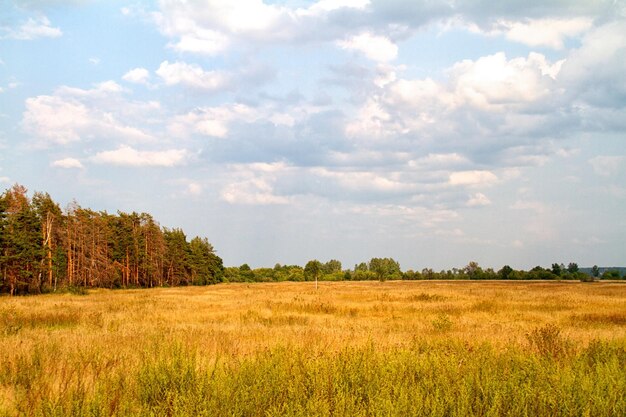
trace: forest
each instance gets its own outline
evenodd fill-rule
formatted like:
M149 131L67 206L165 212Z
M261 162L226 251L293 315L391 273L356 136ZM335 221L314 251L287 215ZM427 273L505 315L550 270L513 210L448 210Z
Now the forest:
M205 285L222 281L223 273L222 261L206 238L195 237L189 241L182 230L164 228L147 213L123 213L111 214L101 211L97 212L74 203L64 210L46 193L35 192L30 199L25 187L17 184L0 195L0 292L14 294L34 294L56 291L61 289L75 291L94 287L117 288L192 285Z
M568 264L554 263L548 268L537 266L528 271L516 270L507 265L498 270L483 268L475 262L469 262L466 266L439 271L425 268L420 271L402 271L398 262L391 258L373 258L347 269L336 259L325 262L310 260L305 266L276 264L273 268L251 268L246 264L236 267L225 267L206 237L195 237L189 240L182 229L161 227L149 213L121 213L113 214L84 208L74 201L64 210L47 193L35 192L31 199L25 186L17 184L0 194L0 293L19 294L35 294L62 290L82 291L86 288L127 288L204 285L226 282L278 282L282 281L445 280L461 279L484 280L542 280L569 279L586 281L597 279L623 279L619 270L594 267L584 273L574 261Z

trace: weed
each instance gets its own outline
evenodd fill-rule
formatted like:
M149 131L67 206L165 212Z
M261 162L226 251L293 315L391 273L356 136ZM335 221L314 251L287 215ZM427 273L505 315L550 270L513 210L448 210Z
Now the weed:
M568 353L569 343L561 334L561 329L557 326L553 324L549 324L542 327L536 328L527 334L527 339L531 347L543 356L557 358L564 356Z
M453 323L449 316L445 314L440 313L431 323L434 330L441 333L446 332L452 329Z
M421 293L419 294L408 297L409 302L410 301L419 302L436 302L443 301L447 298L440 295L434 294Z

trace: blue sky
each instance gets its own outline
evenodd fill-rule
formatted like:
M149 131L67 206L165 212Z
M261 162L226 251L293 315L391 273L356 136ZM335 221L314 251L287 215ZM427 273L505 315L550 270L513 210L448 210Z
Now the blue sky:
M340 259L346 268L372 257L393 257L406 269L462 267L472 260L497 269L506 264L523 269L559 262L606 266L626 264L626 1L385 1L367 0L275 1L179 1L0 0L0 187L5 189L17 182L34 191L46 191L64 206L73 200L95 210L149 211L165 227L181 227L190 236L207 236L227 265L273 266L276 262L302 265L311 259Z

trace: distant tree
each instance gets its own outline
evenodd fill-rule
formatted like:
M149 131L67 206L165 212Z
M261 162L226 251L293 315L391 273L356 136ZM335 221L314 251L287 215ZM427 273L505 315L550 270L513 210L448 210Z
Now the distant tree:
M422 277L427 280L431 280L435 279L435 274L432 268L423 268L421 272Z
M368 267L366 263L364 262L359 263L361 264L355 265L354 271L356 272L359 271L364 272L368 271Z
M540 266L536 266L530 270L527 275L528 279L550 280L554 279L554 275L551 270L545 269Z
M239 267L239 273L240 277L243 281L250 282L254 281L255 277L255 276L254 272L246 262Z
M579 270L578 264L573 262L568 264L567 271L572 274L574 274L578 272Z
M596 265L594 265L591 270L592 276L596 278L599 277L600 273L599 267Z
M562 271L561 266L557 263L553 263L551 267L551 271L555 276L560 277L562 273Z
M340 261L333 259L323 264L322 268L322 272L325 274L332 274L334 273L341 272L342 269L342 265Z
M375 273L378 280L380 281L384 281L388 279L397 279L401 278L401 272L400 268L399 263L391 258L372 258L369 263L369 270Z
M498 277L503 280L505 280L509 279L510 276L513 271L513 269L508 265L504 265L497 273Z
M304 277L306 281L310 281L315 280L316 284L316 290L317 288L317 284L319 276L322 271L323 266L320 261L316 260L311 260L305 265L304 272Z
M477 262L473 261L472 261L468 263L468 265L463 268L463 272L466 274L469 279L483 279L483 271L482 269Z
M311 260L307 262L304 268L304 276L306 281L310 281L318 279L320 274L323 270L323 266L321 262L317 260Z
M601 278L611 280L620 279L620 274L618 270L605 270L602 274Z

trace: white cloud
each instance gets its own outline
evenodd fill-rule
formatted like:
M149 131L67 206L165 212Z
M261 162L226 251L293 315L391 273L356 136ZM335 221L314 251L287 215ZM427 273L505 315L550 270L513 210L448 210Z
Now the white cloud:
M397 178L393 178L393 173L385 175L380 173L365 171L348 172L340 171L335 171L325 168L320 167L318 168L313 168L310 172L314 175L321 177L328 178L335 182L341 187L353 191L399 192L408 191L413 189L412 184L408 184L403 182Z
M62 36L62 31L58 28L50 26L51 24L48 18L44 16L34 18L30 18L17 29L5 29L6 33L3 37L6 38L21 40L32 40L45 37L54 38Z
M336 42L342 49L349 49L358 51L362 53L369 59L379 62L388 62L393 60L397 57L398 51L398 47L386 37L371 34L366 32L349 38L349 39Z
M485 195L482 193L476 193L469 198L466 204L469 207L477 207L490 205L491 203L490 199Z
M3 176L1 176L0 179L0 183L9 183L11 182L9 177Z
M100 59L96 57L91 57L93 58L89 58L89 63L95 66L99 65L101 61Z
M104 82L96 83L92 89L84 89L66 86L59 87L56 91L57 95L70 96L77 98L96 98L100 99L113 96L118 94L124 92L124 88L114 81L109 80Z
M300 8L300 13L305 13L307 12L315 14L322 12L327 12L336 10L344 8L363 9L370 5L370 0L320 0L312 5L312 6L305 11Z
M221 198L226 201L232 204L261 205L284 204L289 203L289 199L283 196L275 195L272 187L266 179L260 178L254 178L227 185L221 192Z
M589 162L592 166L595 173L602 176L611 176L616 174L626 163L626 157L622 156L598 156L589 160Z
M446 142L461 137L483 137L536 135L538 131L549 130L554 113L552 105L563 100L563 90L558 78L563 61L550 63L543 54L531 53L526 57L508 59L503 52L473 60L466 60L456 63L445 72L446 78L442 80L397 78L381 85L367 97L362 99L363 103L352 118L344 125L347 137L383 139L400 135L418 135L422 140L440 138Z
M588 30L592 24L592 20L588 18L576 18L572 19L547 19L531 20L527 22L506 22L504 26L508 26L508 31L506 35L508 39L516 41L532 46L547 46L555 49L559 49L563 48L564 38L578 35Z
M449 179L449 185L466 185L470 186L485 185L490 185L498 181L498 179L496 175L490 171L482 170L474 170L470 171L466 171L454 172L450 174Z
M451 78L455 86L456 99L464 101L480 108L487 109L512 104L522 104L535 102L548 96L552 93L551 76L547 75L558 73L557 69L548 65L544 56L536 53L530 53L528 58L516 58L508 60L503 52L484 57L482 57L475 61L465 60L454 65L450 71Z
M279 22L284 18L289 18L286 8L273 5L266 5L260 0L243 0L232 2L191 3L172 0L160 2L161 12L155 14L155 19L162 32L168 36L180 39L169 45L179 51L209 54L213 55L221 52L231 45L231 37L246 36L263 36L279 30Z
M350 137L384 137L389 135L395 133L389 126L387 122L391 121L391 116L383 107L380 102L380 98L375 96L368 99L364 105L359 109L358 114L355 120L347 124L345 130L346 135Z
M145 124L145 114L158 109L158 103L137 103L129 102L121 98L122 87L113 81L107 81L95 85L93 89L83 89L65 86L58 88L53 95L42 95L26 99L22 123L24 130L32 135L37 141L39 145L54 144L64 145L82 140L106 137L107 139L118 138L134 141L143 142L152 140L152 136L135 126L139 119Z
M584 111L592 124L596 123L596 119L606 119L611 113L608 108L612 107L622 110L626 91L626 60L624 56L626 52L626 20L621 20L608 23L589 31L584 37L581 46L570 53L562 67L559 76L562 86L567 89L567 97L576 106L578 111ZM602 110L595 114L588 106L597 106ZM625 117L620 113L616 119L623 121ZM624 125L619 122L613 122L620 127Z
M555 19L551 18L516 20L499 20L495 21L491 30L486 33L491 34L497 34L504 33L507 39L533 47L546 47L554 49L563 49L565 39L580 35L589 30L592 26L592 19L585 17L577 17L575 18L567 18ZM480 30L475 25L473 30Z
M92 159L95 163L137 167L171 167L184 164L189 156L188 151L183 149L172 149L161 151L139 151L128 146L120 146L117 150L98 152Z
M122 79L129 82L133 83L144 84L148 84L149 78L150 78L150 74L148 70L144 68L135 68L130 70L125 74L123 75Z
M171 134L180 137L185 137L193 133L213 137L224 138L228 135L230 124L237 121L250 122L257 120L260 116L256 110L243 104L234 104L215 107L207 107L199 108L186 114L174 117L170 123L168 129Z
M26 99L26 110L23 116L23 124L28 132L39 138L58 144L65 144L80 140L80 133L87 130L92 121L86 106L79 102L72 100L66 100L60 97L50 96L39 96Z
M51 166L54 167L69 169L72 168L83 168L83 166L81 162L77 159L73 158L63 158L65 159L56 160L51 163Z
M230 77L222 71L204 71L200 66L193 64L189 64L182 62L176 62L171 64L167 61L163 61L156 72L164 81L168 85L182 84L188 87L215 91L227 87L230 81Z
M254 44L273 43L271 42L291 43L301 40L321 39L330 40L345 38L345 32L337 33L336 27L329 27L329 17L335 13L348 11L358 13L365 13L370 4L369 0L321 0L307 7L297 8L274 4L267 4L261 0L251 0L200 2L186 2L175 0L160 1L160 10L152 16L163 34L173 39L168 45L178 51L212 55L221 53L241 41Z

